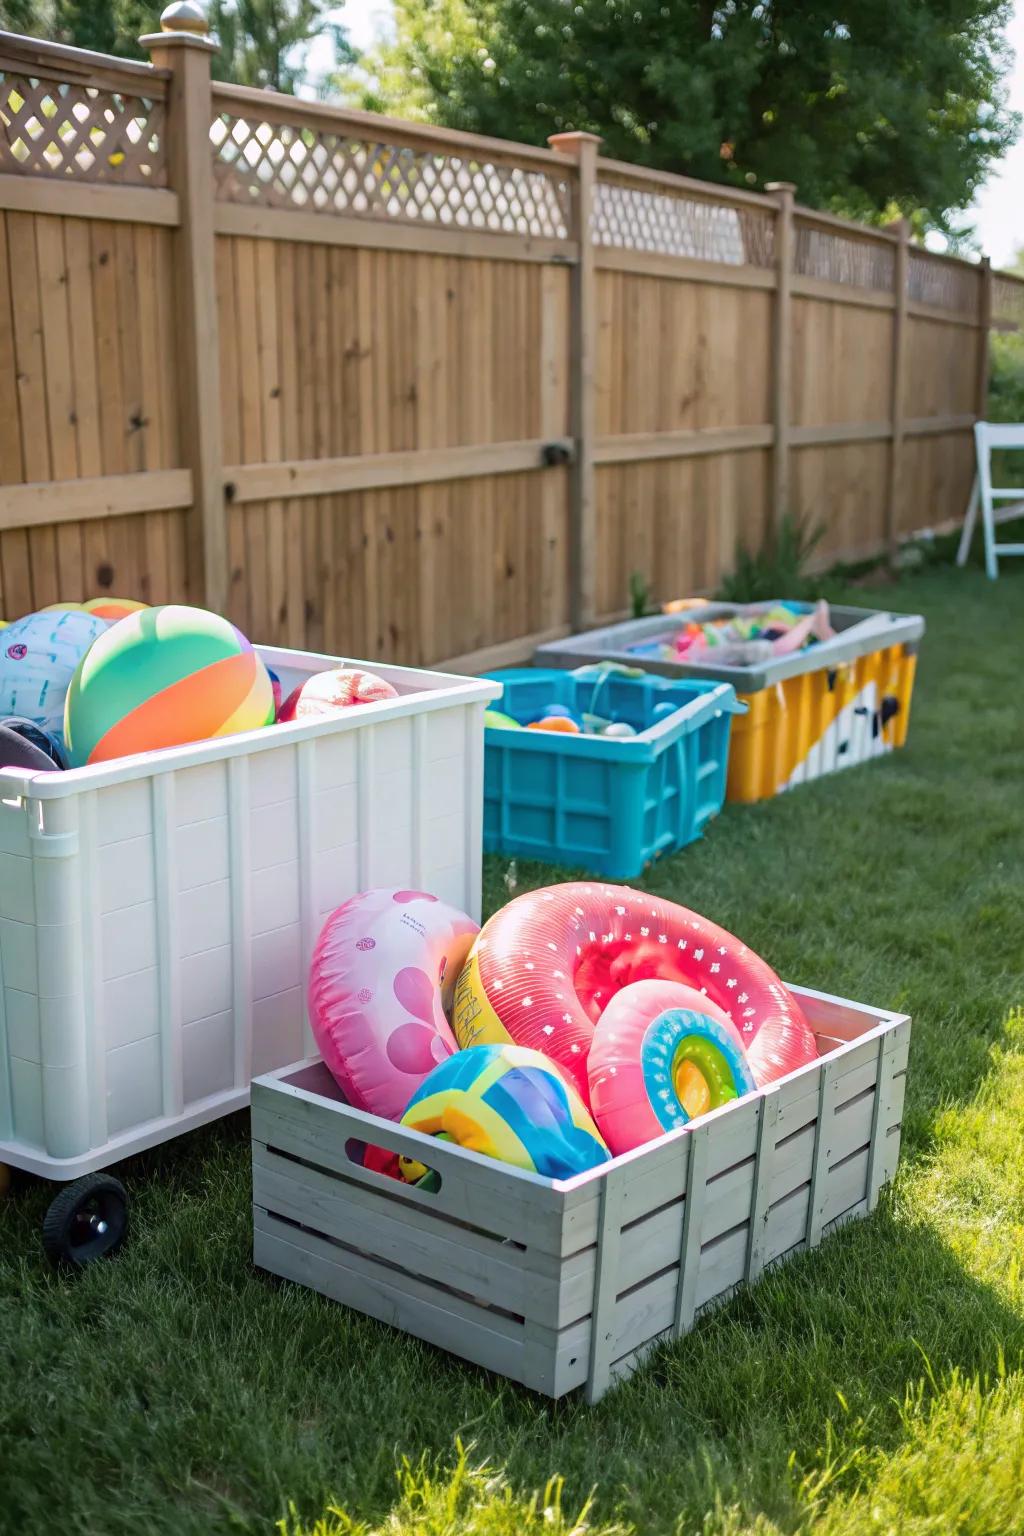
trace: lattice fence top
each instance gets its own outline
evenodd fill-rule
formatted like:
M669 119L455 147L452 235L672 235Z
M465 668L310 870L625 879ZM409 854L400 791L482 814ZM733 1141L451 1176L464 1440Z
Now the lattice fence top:
M973 313L977 311L979 294L979 271L961 265L939 256L934 256L918 251L910 251L908 267L908 297L911 301L930 304L952 312L964 312Z
M591 234L596 245L739 265L771 268L774 258L774 217L771 211L743 205L719 203L672 192L654 191L646 188L602 179L596 184Z
M351 216L405 220L416 223L554 239L569 238L571 189L557 171L548 172L453 152L409 147L351 136L322 127L291 126L221 111L210 128L217 196L221 200Z
M893 292L895 284L895 253L891 242L846 236L843 232L798 222L795 226L793 269L796 274L870 290Z
M992 286L992 319L1007 328L1024 329L1024 281L994 272Z
M52 80L0 69L0 171L158 187L166 185L163 102L159 99L112 89Z

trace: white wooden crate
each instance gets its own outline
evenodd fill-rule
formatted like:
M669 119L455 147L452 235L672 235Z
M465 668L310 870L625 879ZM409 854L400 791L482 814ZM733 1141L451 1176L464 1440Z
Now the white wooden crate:
M400 696L309 723L297 722L63 773L28 774L0 769L0 1160L52 1179L72 1179L246 1104L252 1075L281 1066L315 1049L305 1012L305 980L313 945L326 914L361 889L387 884L424 888L478 918L481 880L483 713L498 684L357 661L394 684ZM338 658L259 647L287 692L306 676L339 663Z
M252 1085L255 1262L554 1398L582 1385L593 1402L656 1341L686 1333L700 1311L758 1276L765 1266L816 1245L831 1226L870 1211L897 1164L911 1019L795 987L819 1042L820 1059L759 1094L751 1094L666 1137L567 1182L545 1180L349 1108L323 1063L315 1058L264 1076ZM438 1172L441 1189L429 1194L361 1167L363 1142L409 1153Z

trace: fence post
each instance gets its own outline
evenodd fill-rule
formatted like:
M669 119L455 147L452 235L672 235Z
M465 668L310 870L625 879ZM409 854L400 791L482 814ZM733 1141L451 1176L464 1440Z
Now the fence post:
M894 561L897 551L897 529L905 432L904 408L910 224L906 219L899 219L892 227L898 238L895 255L893 323L891 361L891 422L892 430L884 530L886 554L890 562Z
M223 481L218 335L215 284L214 197L210 127L212 114L211 57L217 47L207 36L209 28L204 6L197 0L174 0L161 15L161 32L140 37L155 66L169 71L166 129L168 183L179 197L180 221L176 239L175 263L177 312L179 411L183 457L192 474L193 489L188 541L190 587L211 610L225 612L229 593L227 526Z
M979 420L985 420L987 415L990 369L990 344L992 317L993 279L990 257L983 256L980 263L981 273L981 285L979 299L979 351L976 396L976 413Z
M596 543L594 481L596 334L596 276L591 225L600 138L584 131L550 135L548 143L555 150L577 160L574 200L574 231L578 244L578 256L572 280L572 319L570 369L572 429L575 445L571 482L570 535L570 620L574 632L591 626L596 614L595 563Z
M789 182L771 182L766 184L766 191L773 195L778 206L775 227L775 244L776 290L774 311L772 364L773 475L770 515L770 530L776 532L782 518L790 508L790 395L792 340L793 211L796 186Z

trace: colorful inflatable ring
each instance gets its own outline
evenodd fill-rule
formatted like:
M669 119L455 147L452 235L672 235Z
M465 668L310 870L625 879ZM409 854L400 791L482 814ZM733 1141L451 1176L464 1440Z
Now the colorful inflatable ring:
M313 954L308 993L310 1021L321 1054L352 1106L397 1121L427 1073L457 1050L444 1010L478 928L471 918L422 891L379 889L356 896L335 911L323 927Z
M535 1051L504 1043L463 1049L436 1067L416 1090L402 1118L402 1125L433 1136L441 1136L462 1146L550 1179L567 1179L607 1161L610 1153L579 1096L547 1056ZM402 1170L406 1177L418 1180L426 1170L403 1159Z
M589 1102L587 1059L596 1023L607 1003L622 987L643 979L671 979L694 987L722 1009L739 1031L756 1084L761 1086L817 1058L816 1043L800 1008L778 976L737 938L691 910L630 888L600 883L570 883L523 894L491 918L480 934L457 985L453 1026L460 1045L509 1040L545 1052L568 1073L585 1102Z
M630 984L614 996L598 1020L588 1058L591 1109L603 1137L616 1157L754 1089L754 1082L738 1031L722 1010L692 988L675 982L650 980Z

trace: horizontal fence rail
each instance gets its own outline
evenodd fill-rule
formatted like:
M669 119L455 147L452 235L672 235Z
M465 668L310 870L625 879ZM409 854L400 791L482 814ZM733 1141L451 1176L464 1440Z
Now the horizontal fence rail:
M972 425L986 407L988 333L1024 327L1024 280L919 248L904 224L872 229L799 204L785 183L760 194L605 159L591 135L563 134L542 149L211 81L207 39L168 31L144 40L155 62L143 65L0 32L0 368L10 390L0 417L0 617L109 590L154 601L189 599L224 609L257 640L412 662L493 663L527 654L536 641L623 610L630 573L640 571L661 598L715 587L741 541L755 546L788 511L825 526L822 559L865 557L961 515L973 471Z

